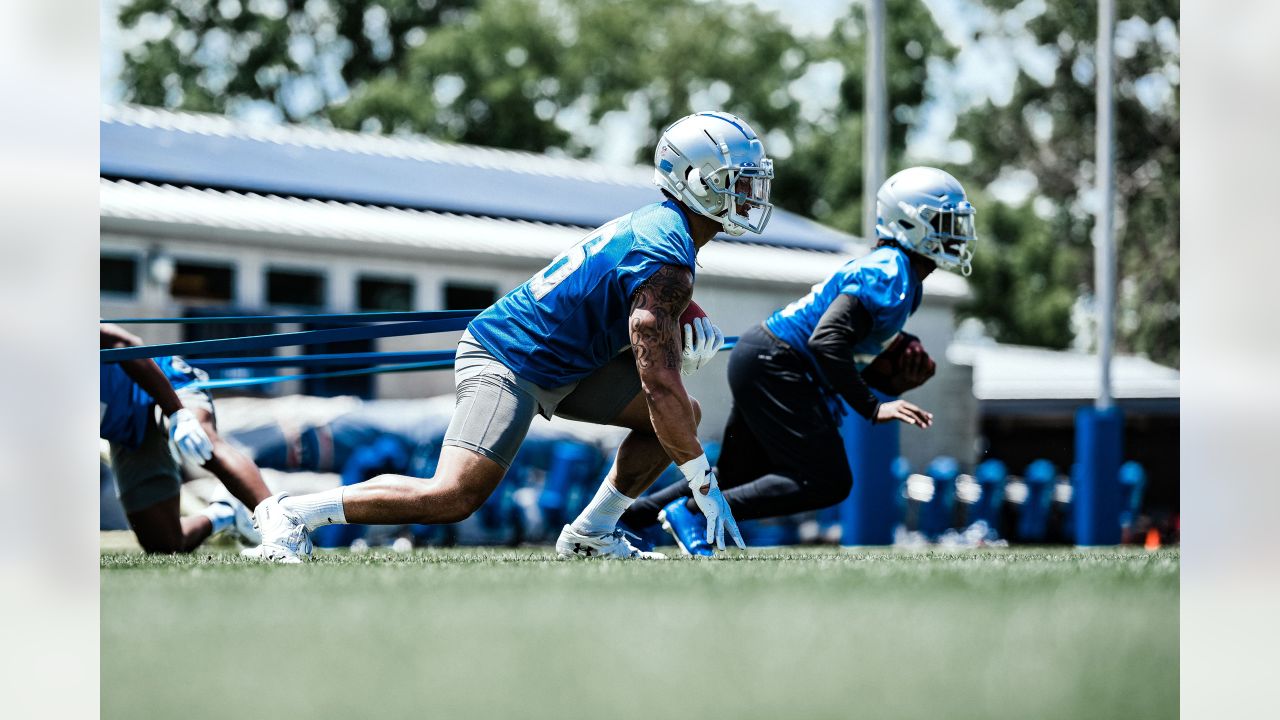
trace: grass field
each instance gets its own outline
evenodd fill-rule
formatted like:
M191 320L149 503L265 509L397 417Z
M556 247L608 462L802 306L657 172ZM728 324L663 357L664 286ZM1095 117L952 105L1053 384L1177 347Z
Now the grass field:
M398 555L322 554L308 566L252 566L221 550L160 559L106 550L101 559L102 718L117 718L628 718L717 720L767 718L1174 718L1178 712L1178 552L1112 552L1024 549L947 554L825 550L757 551L725 561L556 562L547 550L457 549Z

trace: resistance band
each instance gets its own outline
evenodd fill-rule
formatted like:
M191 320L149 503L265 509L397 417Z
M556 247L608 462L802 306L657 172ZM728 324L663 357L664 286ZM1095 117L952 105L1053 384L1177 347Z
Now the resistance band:
M289 346L371 339L459 330L464 329L470 321L467 317L450 318L420 321L400 322L366 326L269 334L219 339L203 340L100 350L100 359L103 363L171 355L191 355L243 351Z
M118 324L230 324L285 323L346 324L378 322L428 320L459 318L473 319L482 310L450 310L446 311L380 312L301 315L221 316L207 317L186 317L130 318L103 320L103 322Z
M431 370L450 368L454 363L454 351L443 350L418 353L374 353L380 355L431 356L436 358L417 362L370 368L279 376L274 375L235 379L231 378L196 382L192 386L203 389L222 389L240 387L267 385L282 382L359 376L386 373ZM307 355L292 358L253 358L255 359L288 360L290 366L301 365L308 359ZM236 360L245 360L251 358L224 358L219 360L218 366L234 366ZM732 349L737 341L737 337L727 338L720 351ZM209 367L208 361L192 361L195 365ZM269 367L265 363L257 367Z

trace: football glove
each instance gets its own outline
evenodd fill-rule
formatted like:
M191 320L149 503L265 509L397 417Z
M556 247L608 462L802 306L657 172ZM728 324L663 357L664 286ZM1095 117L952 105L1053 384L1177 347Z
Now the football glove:
M724 344L724 337L720 329L713 324L706 316L695 318L683 326L684 335L681 368L682 375L689 376L712 360Z
M201 465L211 459L213 450L212 443L202 427L199 421L190 410L183 408L178 410L169 416L169 437L184 458Z
M713 543L721 550L725 549L724 534L727 527L734 542L742 549L746 547L727 502L719 488L717 480L711 469L705 454L678 467L689 483L694 501L707 520L706 541L709 545Z

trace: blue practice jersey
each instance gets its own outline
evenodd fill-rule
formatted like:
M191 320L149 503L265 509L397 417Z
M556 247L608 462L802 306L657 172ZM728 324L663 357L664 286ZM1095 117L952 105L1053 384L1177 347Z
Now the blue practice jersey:
M650 204L601 227L557 258L535 276L506 295L472 321L468 328L476 340L517 375L549 390L578 381L600 367L630 344L628 322L632 295L638 287L663 265L682 266L694 272L696 251L687 222L674 201Z
M810 293L772 314L765 322L771 332L817 365L807 346L808 340L825 312L839 294L853 294L868 311L873 321L872 332L855 346L855 361L859 370L864 369L893 339L903 328L909 316L918 308L922 297L921 286L912 273L907 255L897 247L885 246L847 263L828 278L813 286Z
M101 363L100 368L100 436L113 443L136 448L141 442L153 411L154 399L125 373L118 363ZM178 356L165 356L154 359L175 389L194 383L198 378L194 370Z

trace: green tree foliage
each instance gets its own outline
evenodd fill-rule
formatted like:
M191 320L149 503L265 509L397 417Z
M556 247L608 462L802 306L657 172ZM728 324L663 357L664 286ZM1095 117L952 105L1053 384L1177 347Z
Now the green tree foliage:
M295 121L307 118L344 99L350 84L399 70L407 50L426 41L427 34L441 23L457 21L473 0L379 0L375 2L346 2L336 0L134 0L123 5L117 20L124 31L140 34L145 39L125 53L122 79L128 101L145 105L224 113L248 102L266 102L276 107L282 116Z
M1097 20L1095 3L1049 0L1044 11L1025 26L1038 45L1056 55L1047 84L1024 71L1018 76L1010 103L983 103L960 117L956 135L972 144L973 161L956 171L980 188L1011 171L1022 171L1035 179L1035 189L1026 206L1012 209L987 200L979 206L980 254L971 280L976 298L967 311L984 320L999 340L1065 348L1072 341L1071 307L1079 293L1090 294L1094 272L1092 240L1095 172L1095 47ZM1178 3L1174 0L1118 0L1117 5L1116 85L1115 96L1117 236L1120 282L1117 311L1117 345L1120 350L1142 352L1159 361L1176 365L1179 357L1179 246ZM988 8L1007 10L1018 4L1008 0L984 0Z
M566 113L595 126L608 112L635 107L648 114L649 126L658 128L689 111L693 99L700 91L765 127L791 127L796 121L795 99L770 97L773 90L788 83L798 72L804 54L789 64L778 63L783 54L801 52L796 41L779 23L753 8L676 0L654 0L645 3L591 0L484 0L464 21L440 28L431 41L409 52L404 75L379 77L353 87L351 99L331 112L333 122L347 127L372 126L388 130L411 130L462 142L537 151L556 148L577 156L593 149L585 139L568 134L562 121ZM650 145L657 135L653 130L641 145Z
M829 36L811 50L814 62L834 63L840 68L841 80L838 104L812 123L797 128L792 135L796 148L775 183L776 194L785 199L788 208L849 232L862 235L864 77L866 54L866 31L862 3L853 4L849 16L835 24ZM926 64L927 58L951 59L956 51L943 37L926 6L917 0L886 0L886 84L890 114L888 132L888 166L890 172L904 167L908 135L916 126L925 97Z
M129 29L160 28L161 32L127 53L123 80L129 102L226 113L248 102L267 103L288 119L328 122L340 127L387 132L419 132L444 140L585 157L601 147L598 131L573 133L567 127L595 128L614 111L637 111L645 117L646 134L636 141L636 159L645 161L662 126L691 111L718 105L745 117L763 132L781 168L774 192L777 203L851 232L860 232L862 79L865 52L861 4L836 23L827 37L797 39L777 17L752 6L690 0L518 0L361 2L256 0L210 3L135 0L122 10L120 24ZM924 93L924 58L952 53L918 0L889 0L889 41L892 165L898 165ZM817 108L805 82L809 73L834 75L839 85L838 103Z

